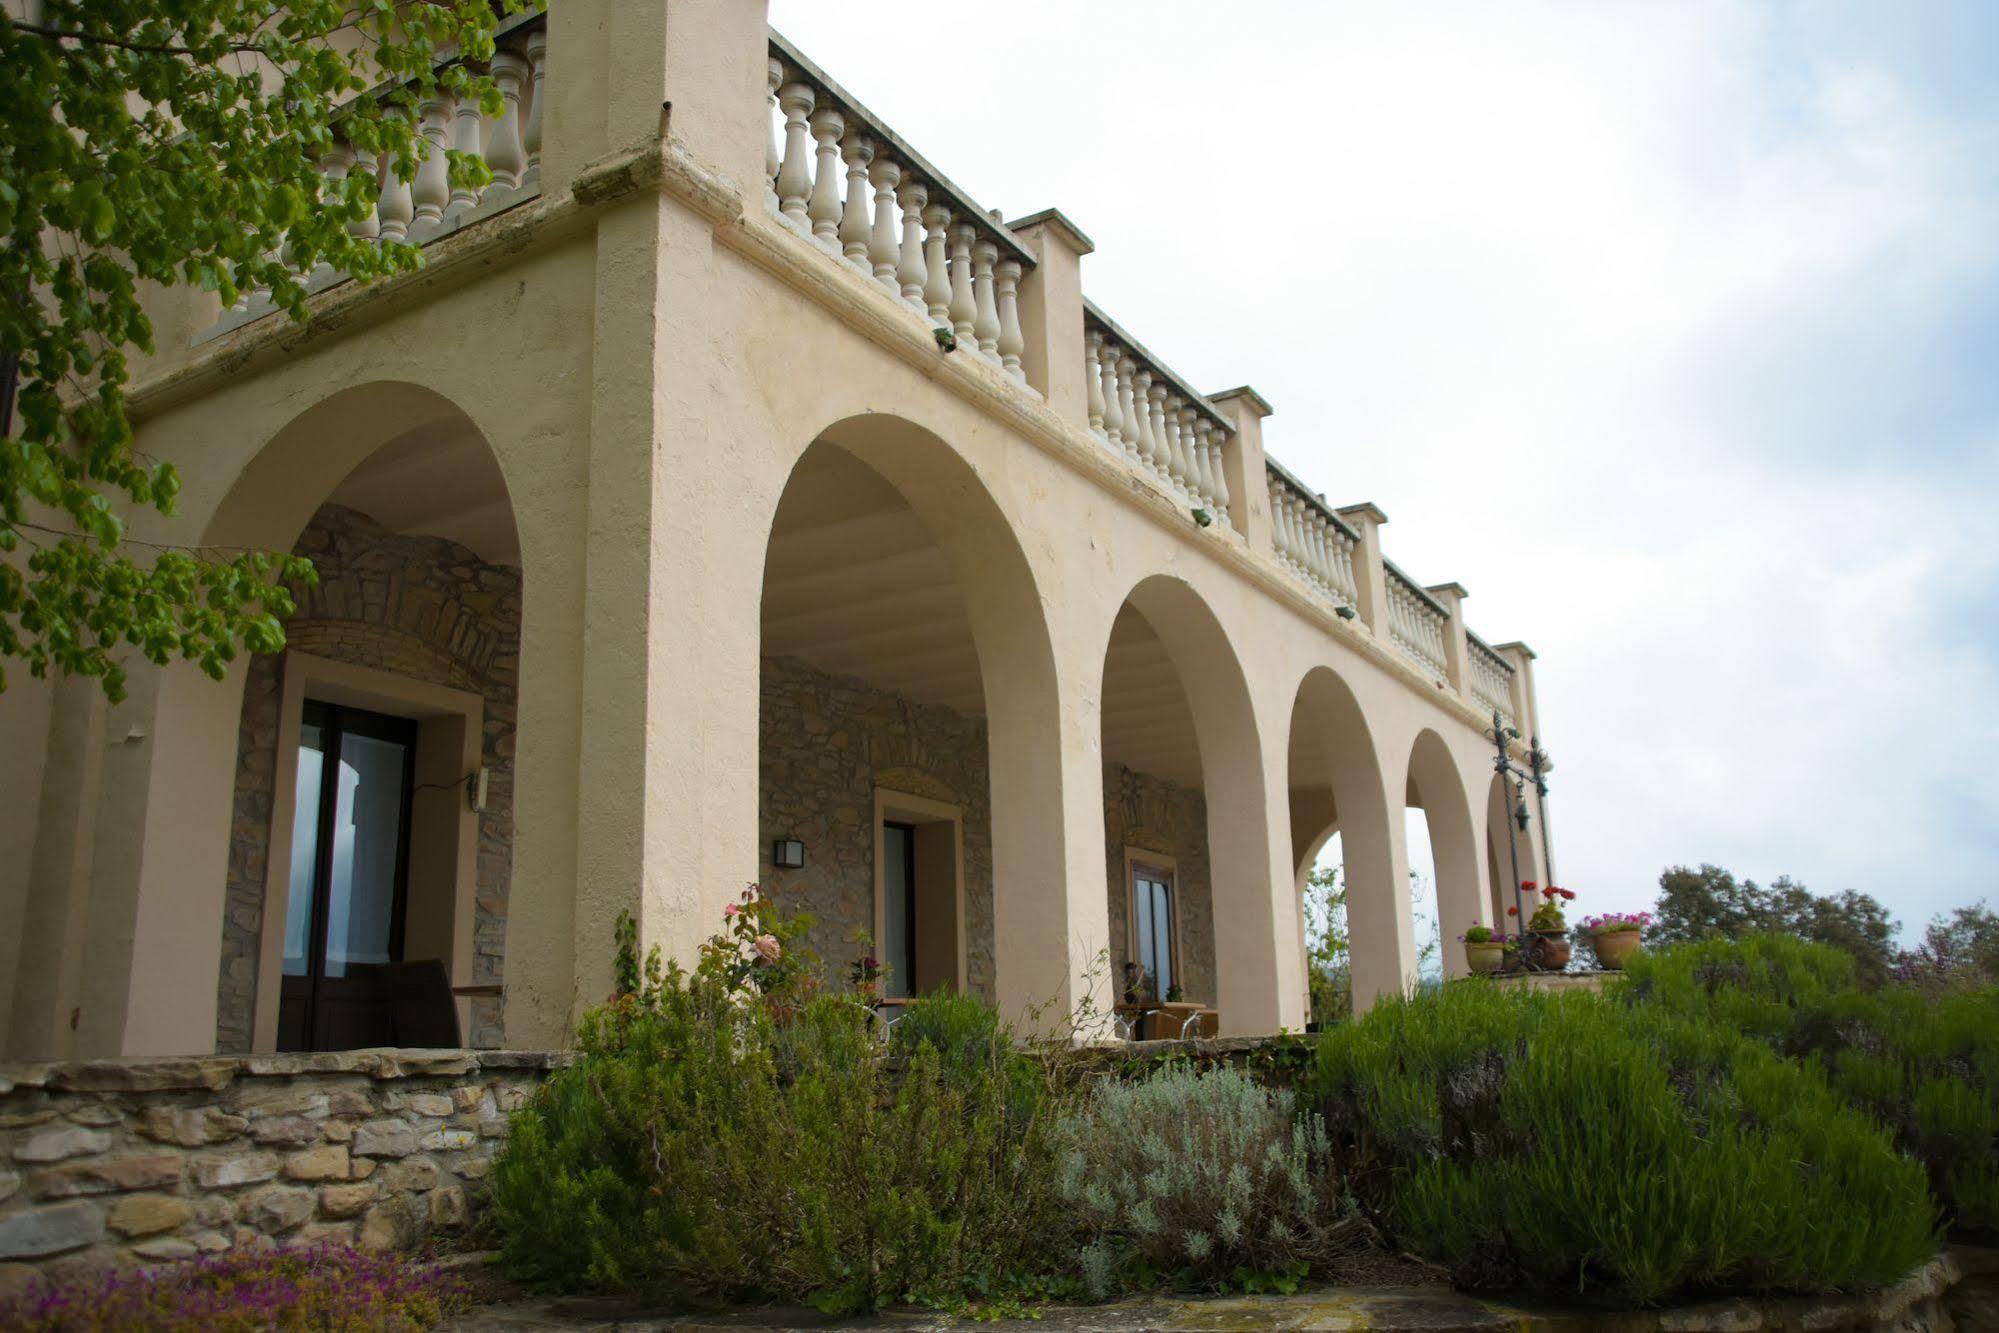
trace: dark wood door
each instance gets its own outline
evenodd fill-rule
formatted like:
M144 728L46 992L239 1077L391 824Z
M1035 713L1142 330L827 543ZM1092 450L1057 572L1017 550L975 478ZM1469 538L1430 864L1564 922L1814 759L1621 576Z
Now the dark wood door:
M416 724L410 720L309 700L302 719L277 1045L284 1050L332 1050L392 1044L394 1031L385 972L402 958Z

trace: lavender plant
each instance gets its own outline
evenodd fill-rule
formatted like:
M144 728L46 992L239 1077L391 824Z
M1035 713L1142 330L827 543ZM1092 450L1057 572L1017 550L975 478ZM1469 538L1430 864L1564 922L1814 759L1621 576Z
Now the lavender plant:
M111 1271L97 1280L72 1283L37 1282L10 1302L0 1303L0 1327L25 1333L81 1333L85 1330L215 1330L226 1333L274 1330L417 1330L430 1328L471 1305L463 1281L439 1265L332 1244L303 1248L239 1250L157 1269Z

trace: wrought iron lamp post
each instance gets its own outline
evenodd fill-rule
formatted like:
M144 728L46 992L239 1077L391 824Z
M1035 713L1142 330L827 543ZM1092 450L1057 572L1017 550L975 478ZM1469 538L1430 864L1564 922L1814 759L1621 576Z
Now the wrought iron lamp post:
M1520 933L1524 936L1527 923L1527 905L1519 872L1517 837L1527 831L1530 817L1525 797L1527 783L1531 782L1536 794L1543 845L1543 859L1549 884L1555 883L1551 839L1547 815L1547 755L1540 747L1537 736L1529 738L1526 769L1514 763L1508 741L1519 738L1519 730L1507 727L1496 708L1492 716L1492 733L1495 743L1494 769L1507 787L1513 809L1508 828L1510 860L1516 901L1515 910L1520 919ZM1542 970L1523 945L1521 952L1522 965L1532 970Z

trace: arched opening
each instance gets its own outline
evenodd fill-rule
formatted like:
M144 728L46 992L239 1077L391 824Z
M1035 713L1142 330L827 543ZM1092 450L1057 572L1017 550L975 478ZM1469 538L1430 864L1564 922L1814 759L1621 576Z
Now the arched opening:
M1392 814L1386 785L1367 723L1350 688L1329 668L1311 670L1300 683L1292 709L1287 762L1294 876L1301 894L1305 877L1318 864L1339 864L1346 892L1346 924L1353 1008L1362 1013L1378 996L1405 992L1415 981L1415 958L1407 850L1397 814Z
M1302 1024L1302 975L1296 971L1295 908L1288 898L1290 866L1274 856L1255 721L1240 663L1219 620L1192 589L1178 580L1158 575L1135 587L1118 611L1108 636L1101 697L1111 971L1125 1012L1146 1036L1202 1031L1254 1034Z
M215 1032L218 1050L305 1050L397 1045L505 1045L501 1001L512 856L523 580L521 540L499 461L478 427L449 401L409 385L378 385L345 391L297 418L248 469L211 527L237 538L285 546L314 560L318 584L298 588L283 655L252 659L243 670ZM322 490L313 474L347 469Z
M1463 951L1455 946L1456 937L1472 924L1491 924L1489 897L1482 876L1480 847L1463 783L1448 748L1435 731L1424 729L1412 745L1405 789L1405 822L1412 867L1416 864L1416 826L1422 825L1431 871L1432 914L1424 914L1425 923L1434 921L1437 957L1442 976L1460 976L1468 971ZM1420 953L1425 941L1416 941Z
M775 899L815 917L810 940L829 979L844 979L852 963L869 953L890 969L882 984L887 1004L940 989L967 990L992 998L1014 1018L1045 1004L1067 1013L1085 970L1068 958L1072 943L1102 936L1072 910L1061 838L1063 786L1051 766L1060 726L1052 656L1034 581L1010 528L968 464L934 434L900 418L867 415L830 426L801 454L777 502L768 542L761 600L759 837L764 884Z

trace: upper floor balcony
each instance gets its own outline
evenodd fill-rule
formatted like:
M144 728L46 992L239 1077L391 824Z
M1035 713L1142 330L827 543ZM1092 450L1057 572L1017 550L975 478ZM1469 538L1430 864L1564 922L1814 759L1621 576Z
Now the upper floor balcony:
M1089 237L1053 208L1005 221L768 26L755 0L596 7L564 0L503 30L491 71L506 104L496 119L438 97L414 107L426 153L411 175L338 143L320 161L329 181L368 174L378 202L356 233L423 245L422 270L368 286L319 271L302 326L252 292L230 310L199 294L153 294L162 352L132 394L140 447L182 468L181 516L133 519L142 541L300 549L319 564L281 657L244 664L222 685L185 668L138 674L125 705L53 690L5 782L12 808L34 811L8 1041L18 1054L266 1048L393 1036L374 971L436 959L459 991L460 1028L477 1043L554 1044L608 983L613 921L627 910L666 952L687 956L749 879L811 911L831 975L870 937L906 988L975 987L1014 1013L1107 1014L1125 989L1177 991L1231 1033L1304 1026L1301 879L1337 836L1349 884L1356 992L1363 1000L1411 982L1410 814L1426 826L1445 921L1503 920L1505 883L1542 874L1545 829L1494 774L1495 743L1519 751L1536 730L1531 651L1471 633L1459 584L1421 584L1382 554L1383 510L1329 499L1264 451L1265 400L1250 387L1203 391L1083 291ZM494 183L453 190L445 154L478 155ZM87 856L77 829L99 829L116 854Z

